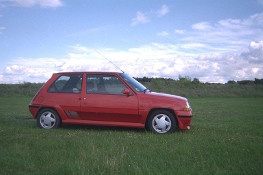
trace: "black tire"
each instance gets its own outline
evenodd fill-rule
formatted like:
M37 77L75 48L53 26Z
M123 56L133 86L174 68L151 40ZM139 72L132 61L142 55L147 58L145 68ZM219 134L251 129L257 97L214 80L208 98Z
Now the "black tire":
M43 109L38 113L37 118L37 126L40 128L48 129L57 128L60 126L61 122L60 118L56 111L52 109L46 108L47 109Z
M166 110L157 110L153 112L152 112L150 116L147 124L149 129L153 132L155 133L162 134L174 132L176 128L176 120L174 115L170 112Z

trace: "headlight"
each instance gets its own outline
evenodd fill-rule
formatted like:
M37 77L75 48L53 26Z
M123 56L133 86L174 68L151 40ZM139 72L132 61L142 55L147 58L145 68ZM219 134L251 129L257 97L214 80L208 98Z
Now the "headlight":
M186 101L186 107L183 109L186 111L191 111L191 109L190 105L188 101Z

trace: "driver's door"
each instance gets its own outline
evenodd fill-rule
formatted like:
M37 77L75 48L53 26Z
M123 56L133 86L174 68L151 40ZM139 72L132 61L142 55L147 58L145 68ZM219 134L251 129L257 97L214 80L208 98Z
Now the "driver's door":
M120 80L116 75L101 74L93 75L86 74L86 92L83 96L81 102L81 119L84 120L94 121L115 122L128 122L135 123L139 121L138 108L138 100L136 94L128 95L123 93L125 89L128 89Z

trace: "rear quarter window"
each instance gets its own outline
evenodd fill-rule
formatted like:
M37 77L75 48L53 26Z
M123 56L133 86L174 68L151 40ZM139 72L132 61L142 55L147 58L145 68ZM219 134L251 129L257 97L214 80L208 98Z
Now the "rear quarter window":
M81 92L82 82L82 75L76 74L72 75L62 75L56 79L56 81L49 87L48 92L51 93L79 93Z

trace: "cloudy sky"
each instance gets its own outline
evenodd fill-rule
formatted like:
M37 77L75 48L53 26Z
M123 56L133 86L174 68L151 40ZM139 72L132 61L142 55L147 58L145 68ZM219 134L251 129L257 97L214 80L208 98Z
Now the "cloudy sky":
M103 57L108 58L117 65L125 72L135 77L164 77L178 79L178 75L196 78L204 82L219 82L224 83L230 80L237 80L263 78L263 0L162 0L80 0L76 1L70 0L0 0L0 83L45 82L54 72L73 71L119 71Z

